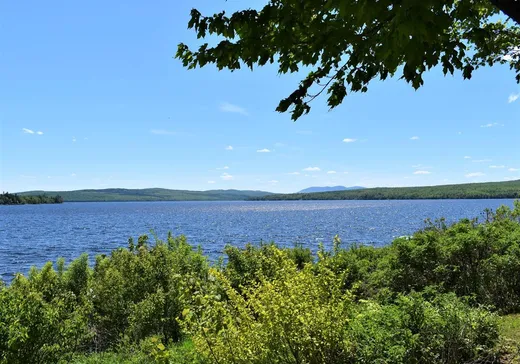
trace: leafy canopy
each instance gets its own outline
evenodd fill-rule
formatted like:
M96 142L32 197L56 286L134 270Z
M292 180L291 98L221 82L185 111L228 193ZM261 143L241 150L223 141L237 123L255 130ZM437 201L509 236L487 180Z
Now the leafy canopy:
M294 91L280 102L276 110L280 112L291 111L293 120L310 111L309 103L323 92L328 94L327 104L331 108L338 106L349 92L366 92L370 81L377 79L384 80L390 76L397 76L407 81L416 89L423 85L423 73L438 65L442 66L444 74L462 72L464 79L470 79L474 70L482 66L508 63L516 73L516 80L520 83L520 2L515 0L272 0L260 10L251 9L235 12L229 16L224 12L205 17L196 9L192 10L188 27L194 30L199 38L206 38L213 34L221 40L215 45L204 43L196 51L180 43L176 55L188 69L215 64L219 70L226 69L233 71L245 66L250 68L276 62L280 73L294 73L304 67L311 70Z

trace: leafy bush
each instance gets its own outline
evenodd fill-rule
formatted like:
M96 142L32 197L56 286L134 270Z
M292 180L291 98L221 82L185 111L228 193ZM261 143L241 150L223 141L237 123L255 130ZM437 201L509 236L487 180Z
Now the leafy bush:
M206 260L200 253L194 252L184 237L176 238L169 236L166 243L159 241L152 247L148 247L148 237L142 236L139 240L137 246L133 246L133 241L129 241L129 249L120 249L113 251L111 257L98 257L94 268L92 288L95 314L94 325L96 329L96 350L115 346L125 335L130 342L137 342L151 335L158 335L167 340L180 341L182 334L177 319L185 305L185 298L183 294L183 282L189 277L200 279L206 274L207 266Z
M13 363L45 363L68 357L72 353L83 349L92 336L88 323L88 318L92 311L92 306L86 297L82 299L69 289L71 277L78 273L82 266L81 262L86 257L81 257L76 265L72 265L66 270L64 275L58 274L49 262L39 271L33 268L27 278L18 275L9 287L1 289L0 294L0 362Z
M499 208L496 213L488 212L486 221L480 225L476 220L464 219L448 228L442 221L439 225L432 224L427 228L413 235L412 239L396 239L391 246L392 261L390 269L387 269L387 275L391 277L390 289L399 292L408 292L412 290L421 290L428 286L438 286L445 291L454 292L460 296L474 296L476 302L494 307L504 313L520 311L520 224L518 219L520 215L520 202L516 201L514 210L504 206Z
M224 289L227 300L216 294L201 291L199 299L202 304L184 312L186 326L199 350L210 360L216 363L346 363L360 362L404 363L458 363L485 357L491 353L498 340L496 315L479 308L470 308L453 294L436 296L431 301L418 294L398 297L395 303L384 305L368 300L356 305L351 294L344 290L344 277L323 266L317 272L309 265L299 270L286 252L275 248L271 252L273 262L277 262L279 269L270 278L261 278L258 283L240 291L234 288L230 280L220 272L212 270L216 283Z

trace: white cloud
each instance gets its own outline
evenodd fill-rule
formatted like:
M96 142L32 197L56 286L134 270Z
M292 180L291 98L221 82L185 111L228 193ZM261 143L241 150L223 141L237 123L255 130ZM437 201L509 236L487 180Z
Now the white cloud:
M471 162L478 163L490 162L493 160L489 159L481 159L479 160L474 160Z
M229 166L225 166L220 168L215 168L218 170L228 170L229 168Z
M504 125L496 122L494 123L490 123L479 126L482 128L487 128L499 126L503 126Z
M508 50L508 54L503 56L502 59L505 61L510 62L515 61L520 58L520 47L513 47Z
M347 143L351 143L356 141L358 139L346 138L342 140L344 141L343 142Z
M432 173L430 171L422 170L418 170L412 173L415 175L428 175Z
M76 142L76 137L73 136L72 138L72 142Z
M233 180L233 176L227 173L223 173L220 177L222 179L227 181L232 180Z
M520 169L518 168L509 168L508 171L513 172L520 171Z
M333 170L331 170L326 173L328 174L336 174L337 172Z
M172 131L161 129L153 129L149 131L151 132L150 133L157 135L178 135L178 133L174 131Z
M269 149L265 148L263 149L257 150L258 153L270 153L271 151Z
M33 130L25 128L22 128L22 131L25 133L30 134L34 134L35 132Z
M230 145L226 147L225 150L231 151L232 149L233 151L233 147Z
M490 165L489 168L496 169L502 169L506 167L503 165Z
M75 173L71 173L71 177L76 177L76 174Z
M216 182L212 180L211 180L206 183L210 184L215 184Z
M41 131L37 131L36 134L41 135L43 135L43 132Z
M306 167L308 168L304 168L303 171L314 172L322 170L318 167Z
M235 113L241 114L247 116L248 114L248 112L243 108L239 106L226 102L225 102L220 105L220 110L224 112Z
M289 175L300 175L300 172L291 172L289 173L287 174Z
M464 156L464 159L470 159L473 157L469 156Z
M421 139L417 136L413 136L409 139L412 140L418 140Z
M464 176L467 178L473 178L478 177L485 176L485 174L481 172L475 172L473 173L469 173Z
M520 93L516 94L511 94L508 99L508 103L512 103L519 99L520 97Z

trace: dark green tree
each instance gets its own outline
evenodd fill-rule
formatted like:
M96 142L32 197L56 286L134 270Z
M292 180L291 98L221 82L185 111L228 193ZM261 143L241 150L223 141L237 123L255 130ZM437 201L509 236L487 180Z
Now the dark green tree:
M194 30L199 38L206 38L213 34L221 38L217 45L204 43L196 51L180 43L176 55L188 69L214 64L219 68L233 71L245 66L251 68L275 62L280 73L295 73L303 67L312 69L291 94L280 102L276 110L280 112L291 111L293 120L310 111L310 102L324 92L328 94L328 107L333 108L339 105L349 92L366 92L371 81L396 76L405 80L416 89L423 85L423 73L438 65L442 66L444 74L462 72L464 79L470 79L474 70L480 67L508 63L516 73L516 80L520 83L520 1L516 0L302 0L271 0L260 10L247 9L228 15L224 12L205 17L196 9L192 10L188 27Z

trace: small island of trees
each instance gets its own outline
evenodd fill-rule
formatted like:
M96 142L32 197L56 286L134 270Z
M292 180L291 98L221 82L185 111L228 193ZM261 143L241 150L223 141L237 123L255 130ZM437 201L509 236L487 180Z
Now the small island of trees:
M5 192L0 195L0 205L10 205L33 204L47 204L62 203L64 202L63 198L59 195L53 196L48 196L44 194L40 195L33 195L21 196L17 194L13 194Z

